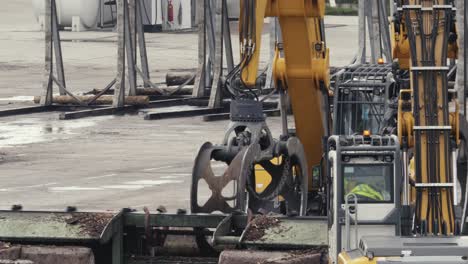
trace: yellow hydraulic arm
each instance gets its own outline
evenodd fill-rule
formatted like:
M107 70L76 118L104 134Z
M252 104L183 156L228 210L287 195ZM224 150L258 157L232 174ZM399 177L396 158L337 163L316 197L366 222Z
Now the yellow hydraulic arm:
M304 146L308 163L309 171L320 164L323 152L322 147L322 139L326 134L328 130L327 104L324 99L328 96L329 80L329 53L325 40L323 19L325 12L325 0L241 0L240 32L241 54L242 60L240 65L241 81L247 87L254 87L256 83L259 64L262 31L265 17L277 17L281 26L282 36L282 42L277 44L273 73L276 87L285 90L289 95L295 120L296 133ZM314 183L309 178L309 190L313 189ZM312 173L308 174L312 177Z

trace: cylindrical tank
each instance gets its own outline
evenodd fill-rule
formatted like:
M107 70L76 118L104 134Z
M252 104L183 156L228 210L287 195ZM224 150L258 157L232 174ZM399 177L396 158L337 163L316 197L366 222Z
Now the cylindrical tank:
M60 26L67 27L72 26L72 17L80 17L81 22L85 27L90 28L96 27L97 23L100 22L100 4L101 0L56 0L58 19ZM32 0L32 4L35 15L37 19L44 14L45 0ZM104 22L110 22L113 20L112 11L110 7L106 5L104 8Z

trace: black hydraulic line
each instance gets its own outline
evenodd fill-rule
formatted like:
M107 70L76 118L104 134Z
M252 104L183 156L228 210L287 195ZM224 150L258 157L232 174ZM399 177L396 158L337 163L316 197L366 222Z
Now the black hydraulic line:
M437 99L437 85L429 85L438 81L434 74L425 71L423 74L424 86L426 115L426 125L437 125ZM425 51L425 55L423 52L423 59L427 64L429 66L435 66L435 51L434 49L437 36L437 32L438 28L435 24L437 20L435 17L432 27L432 31L430 35L426 36L423 28L420 29L423 38L422 43L426 46L421 50ZM428 208L433 223L439 223L439 219L442 218L440 203L440 188L433 188L429 190L431 198L431 202ZM428 141L426 151L429 158L428 160L433 160L435 161L439 160L438 140L435 131L429 131L427 134ZM440 172L438 167L439 163L437 162L426 162L429 166L428 174L430 183L435 183L440 182ZM432 230L436 230L434 226ZM421 18L422 21L425 18Z
M377 6L377 10L379 23L378 22L379 30L379 38L380 54L380 58L383 58L383 44L382 46L383 38L382 29L380 21L381 17L381 13L380 6L383 2L384 1L378 1L376 2Z
M453 205L454 203L453 199L453 195L456 190L452 189L448 189L449 195L448 195L450 207L451 210L449 215L450 219L450 225L455 224L455 209ZM448 162L452 159L450 154L452 150L449 145L450 140L449 136L449 132L445 131L444 135L446 142L445 147L445 151L446 159ZM445 124L449 125L448 101L448 97L447 93L443 93L445 109L444 114L444 120ZM446 23L446 30L445 41L444 43L448 42L449 35L450 33L451 23ZM452 182L458 177L453 173L454 167L451 171L449 166L446 165L447 175L452 175ZM453 21L452 12L450 11L446 11L446 14L448 21ZM448 83L447 75L442 75L444 86ZM442 54L444 61L446 61L446 57L447 51ZM451 226L451 230L455 230L455 226ZM444 91L448 90L448 87L444 87L444 90Z
M409 10L404 10L405 24L407 28L411 54L417 54L415 43L415 32L413 32L413 28L411 25L411 18ZM419 226L421 232L423 232L422 228L421 215L421 207L422 193L420 189L416 189L416 193L415 218L414 230L412 231L416 233ZM420 151L421 153L420 144L420 131L415 131L415 157L420 157ZM418 95L418 82L417 73L414 73L413 84L413 93ZM418 159L415 164L416 168L416 172L421 171L421 164ZM419 117L418 112L414 111L415 124L419 124ZM411 56L410 58L413 66L417 64L416 56ZM414 95L413 100L415 105L419 105L419 97ZM421 175L418 173L416 173L416 182L421 182Z

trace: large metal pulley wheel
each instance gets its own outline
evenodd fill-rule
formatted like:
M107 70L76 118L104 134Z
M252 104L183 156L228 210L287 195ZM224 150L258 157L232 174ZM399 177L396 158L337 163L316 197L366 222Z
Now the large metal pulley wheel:
M220 153L224 150L224 146L214 146L208 142L203 144L195 160L192 176L191 197L191 209L192 213L211 213L215 212L228 213L245 209L245 189L240 186L243 186L240 178L242 174L242 162L246 149L241 150L232 158L226 158L222 161L228 166L225 171L216 175L215 171L212 167L212 160L219 160ZM201 194L199 188L199 184L203 179L207 185L210 193ZM230 196L223 195L223 190L229 185L235 187ZM210 196L205 202L201 202L200 196Z
M244 211L246 206L245 197L245 187L243 187L241 176L243 171L242 164L247 149L243 149L233 157L220 157L222 151L227 149L223 146L215 146L208 142L202 145L196 158L192 174L191 197L191 209L192 213L212 213L217 212L226 213L231 213L235 211ZM215 255L217 253L216 249L212 246L210 237L203 235L205 230L201 228L194 228L195 236L197 244L201 254L205 256ZM224 172L216 174L211 162L217 158L223 160L227 168ZM233 183L234 188L231 195L226 197L223 193L223 189L227 188L230 183ZM209 191L202 194L199 188L200 181L205 181L204 184L208 185ZM201 201L202 196L210 196L205 202Z

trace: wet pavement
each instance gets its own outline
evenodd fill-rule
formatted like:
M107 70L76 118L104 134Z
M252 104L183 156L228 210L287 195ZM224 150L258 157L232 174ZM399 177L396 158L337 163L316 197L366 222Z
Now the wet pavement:
M71 204L79 209L100 210L115 210L125 207L141 208L146 205L155 208L159 205L164 205L171 210L189 207L189 191L193 160L199 148L205 141L220 142L228 121L204 123L200 117L152 121L145 121L141 115L112 116L66 121L59 120L57 112L35 114L0 118L0 209L7 209L14 204L22 204L25 209L64 209ZM32 106L31 100L33 96L41 94L44 48L43 33L39 32L33 18L29 0L10 1L0 9L0 110L18 107ZM115 34L111 32L62 32L67 85L74 91L81 92L103 87L115 76L116 62L116 51ZM197 35L193 33L175 34L171 33L147 34L149 58L153 82L162 82L167 71L194 69L197 64ZM327 38L331 52L332 65L344 65L353 58L355 48L351 43L356 42L357 18L328 17ZM275 136L279 134L280 119L271 117L268 121ZM263 51L262 66L268 61L268 51Z

